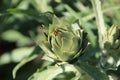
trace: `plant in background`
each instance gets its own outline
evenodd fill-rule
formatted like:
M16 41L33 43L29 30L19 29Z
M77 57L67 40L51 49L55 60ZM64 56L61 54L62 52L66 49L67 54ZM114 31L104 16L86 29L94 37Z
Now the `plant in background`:
M118 26L116 25L114 25L108 29L104 37L105 37L104 40L104 49L111 52L111 50L113 50L117 52L118 52L118 51L120 48L120 30Z
M120 42L119 44L120 40L119 42L120 36L120 32L119 32L120 30L118 26L116 25L114 25L108 29L105 27L105 25L102 12L101 7L101 2L98 0L91 0L91 1L93 5L94 10L96 13L96 20L98 27L98 31L99 37L98 35L99 39L99 44L101 51L102 55L101 57L100 64L103 68L108 69L118 70L117 69L120 63L119 62L119 58L118 58L120 50L119 48L120 46Z
M101 63L102 66L107 69L109 68L113 68L114 70L117 69L117 68L119 64L117 60L118 58L118 56L120 52L120 30L118 26L116 25L111 25L113 26L109 28L109 30L108 28L104 37L103 44L104 42L104 47L102 51L104 57L102 58Z
M53 20L52 24L50 24L48 28L44 29L46 27L44 26L43 25L43 29L41 29L39 33L40 33L40 37L37 41L37 43L46 54L51 58L56 60L57 61L67 62L71 62L72 60L78 58L82 53L83 55L83 53L86 48L88 44L87 38L85 37L87 37L87 33L84 32L84 31L79 24L78 21L72 24L70 24L64 19L59 20L55 15L53 18Z

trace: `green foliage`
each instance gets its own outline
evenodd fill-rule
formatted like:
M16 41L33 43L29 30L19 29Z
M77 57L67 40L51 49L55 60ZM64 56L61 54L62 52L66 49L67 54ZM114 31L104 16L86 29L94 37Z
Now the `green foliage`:
M39 55L41 55L42 56L42 54L40 54L41 52L40 52L40 48L39 47L36 47L34 50L32 50L32 52L30 52L30 54L26 58L23 58L23 60L21 60L21 62L13 69L13 78L15 78L16 77L16 73L20 67L21 68L23 65L25 65L26 63L34 59ZM28 54L28 51L27 51ZM21 50L21 51L23 51ZM30 48L29 48L30 49ZM25 52L25 51L24 51ZM23 53L22 53L23 54ZM25 54L25 53L24 54Z
M63 64L65 65L57 66L58 65L54 66L50 66L46 69L42 71L38 70L37 71L37 72L32 75L28 80L40 80L38 79L45 80L51 80L55 78L58 74L66 72L71 72L71 71L75 73L77 77L78 76L80 75L78 75L79 73L77 75L77 70L76 69L73 65L69 64ZM47 76L47 77L44 76L48 75Z
M86 72L92 77L93 77L94 80L109 80L106 74L98 68L95 67L87 64L85 63L80 62L77 64L79 69L79 67Z
M119 80L120 78L119 76L120 72L119 68L120 62L120 22L120 15L119 17L120 9L120 0L60 0L1 0L0 3L0 79L5 80L19 80L27 80L25 79L32 80ZM83 30L88 33L87 38L90 44L86 49L86 44L87 44L85 36ZM70 28L76 26L81 30L75 30L75 28ZM62 45L60 48L56 47L56 45ZM100 37L103 32L107 32L104 34L102 34L102 37ZM99 1L103 4L99 5ZM81 55L81 51L85 53ZM13 77L11 76L11 72L13 73ZM54 15L57 15L57 20L56 18ZM80 51L79 55L76 53ZM9 69L8 72L4 70ZM117 25L119 26L114 26L114 24ZM101 49L101 44L103 46ZM48 57L48 52L50 54ZM77 44L80 43L80 45ZM97 26L96 24L97 21ZM71 47L72 44L72 49Z

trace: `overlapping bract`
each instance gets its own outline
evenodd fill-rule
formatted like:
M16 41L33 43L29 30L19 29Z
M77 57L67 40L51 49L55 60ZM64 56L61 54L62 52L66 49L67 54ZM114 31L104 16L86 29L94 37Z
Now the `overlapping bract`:
M70 24L64 19L60 19L60 20L55 16L54 15L52 24L48 25L50 26L48 27L43 26L43 29L40 30L40 37L37 41L39 45L46 54L50 57L58 61L64 61L62 62L70 61L78 57L82 54L86 47L87 47L88 43L87 38L86 40L87 35L83 30L78 23L78 21L74 22L76 23Z

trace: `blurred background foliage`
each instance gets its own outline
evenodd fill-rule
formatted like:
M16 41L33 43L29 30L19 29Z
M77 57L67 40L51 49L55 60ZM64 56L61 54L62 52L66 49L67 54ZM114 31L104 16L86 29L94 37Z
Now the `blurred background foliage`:
M35 38L37 37L39 27L44 24L44 25L48 26L52 21L52 19L53 13L60 18L65 18L71 23L75 21L77 19L79 19L80 23L88 34L89 42L90 40L91 44L83 56L81 56L80 60L82 61L86 61L90 64L95 66L100 64L99 63L100 57L101 56L100 51L98 44L98 39L97 28L95 20L95 14L93 11L92 5L90 1L91 0L0 0L0 80L13 80L12 75L12 71L15 66L18 62L23 62L23 64L19 65L20 69L19 71L18 69L17 75L15 80L25 80L29 78L36 70L41 71L45 70L47 73L47 68L49 70L48 71L52 71L46 67L54 64L50 62L40 58L43 54L44 53L40 49L36 48ZM104 18L106 27L110 27L112 24L116 24L120 26L120 0L101 0L102 4L102 10L104 14ZM118 69L114 71L110 69L106 71L108 76L111 78L111 77L115 80L120 80L120 67L116 66L118 67ZM53 80L68 80L73 77L76 76L71 72L68 73L60 74ZM90 80L90 79L87 75L86 76L84 70L82 75L81 80ZM119 59L119 65L120 63L120 58ZM67 75L68 76L63 76L63 75ZM116 56L120 57L120 55ZM16 72L18 68L17 67ZM72 77L67 77L70 76Z

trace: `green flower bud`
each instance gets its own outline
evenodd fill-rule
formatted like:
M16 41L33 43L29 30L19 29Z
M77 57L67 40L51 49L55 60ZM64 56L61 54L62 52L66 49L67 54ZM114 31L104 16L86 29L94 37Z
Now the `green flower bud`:
M113 25L112 27L108 29L106 34L105 37L104 48L108 50L110 49L111 50L116 50L120 49L120 30L118 26L117 25Z
M39 37L39 40L37 41L39 45L48 56L58 61L70 61L80 56L83 52L87 46L88 44L88 42L86 38L87 35L83 30L78 23L78 22L73 23L75 24L70 24L64 19L58 20L58 19L55 15L53 18L53 23L49 25L49 28L47 29L41 29L41 35L40 33L41 38L44 37L42 41Z
M106 32L105 36L104 37L104 45L103 54L101 58L101 62L100 63L103 68L107 69L111 69L116 70L119 65L119 60L120 46L120 29L117 25L113 25L113 26L109 28Z

